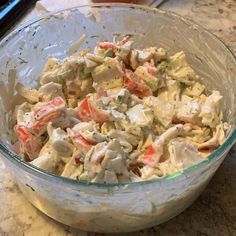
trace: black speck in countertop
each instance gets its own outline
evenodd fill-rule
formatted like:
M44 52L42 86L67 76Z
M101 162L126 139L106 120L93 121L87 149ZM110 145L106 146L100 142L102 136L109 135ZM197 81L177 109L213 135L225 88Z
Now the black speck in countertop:
M24 184L31 189L33 191L35 191L35 189L29 185L28 184Z

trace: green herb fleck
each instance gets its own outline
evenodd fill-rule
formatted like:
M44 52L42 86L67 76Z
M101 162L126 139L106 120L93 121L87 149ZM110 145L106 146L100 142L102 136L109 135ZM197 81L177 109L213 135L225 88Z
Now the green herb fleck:
M113 53L112 49L108 49L105 53L105 57L114 57L114 53Z
M120 103L118 104L122 104L123 103L123 99L124 97L120 95L117 96L117 101Z
M146 83L148 86L152 91L156 91L159 86L159 81L156 83L148 81Z
M85 73L84 70L80 70L79 73L79 78L80 80L84 80L88 78L90 74L91 73Z
M128 122L130 122L130 120L128 116L125 116L125 120Z
M167 70L171 69L171 66L169 62L165 61L159 64L159 68L158 69L160 74L164 74L166 71Z
M136 57L135 57L138 63L139 61L140 63L139 59L139 54L140 54L137 50L136 55Z
M188 86L184 83L181 82L180 85L181 90L183 90L187 88Z

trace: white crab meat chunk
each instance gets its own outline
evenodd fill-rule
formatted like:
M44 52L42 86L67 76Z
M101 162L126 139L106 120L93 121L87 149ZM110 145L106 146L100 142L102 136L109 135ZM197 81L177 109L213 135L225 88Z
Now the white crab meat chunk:
M148 180L153 179L159 177L161 177L163 175L161 171L157 168L154 168L147 165L144 166L144 167L140 169L141 175L141 179L144 180Z
M202 105L201 108L201 112L199 116L203 119L202 120L203 125L209 126L213 128L218 124L220 123L219 104L219 103L222 98L222 97L218 91L213 91L211 95L208 97L204 96L204 100Z
M16 112L16 119L18 124L24 121L25 119L24 114L28 112L30 112L31 108L29 104L30 103L25 102L23 103L22 104L17 106L16 109L15 114Z
M158 98L153 96L148 96L150 97L144 98L144 105L151 108L154 114L155 119L159 121L164 127L169 127L172 122L173 118L175 114L175 110L173 104L170 102L164 101Z
M17 123L26 127L32 127L35 122L35 117L33 113L34 112L27 112L23 114L22 115L21 121L20 121ZM19 117L18 119L20 120Z
M118 46L116 51L115 54L115 55L119 57L123 60L126 60L130 52L132 47L133 41L127 41L126 43L121 46Z
M176 118L181 121L183 121L186 123L197 124L201 124L201 119L199 116L199 115L201 111L201 107L199 103L200 102L194 101L196 100L192 100L187 102L182 102L178 103L176 110Z
M45 66L44 67L44 68L40 77L40 83L41 85L51 82L50 75L52 75L55 71L59 70L61 66L61 62L57 59L52 57L49 57L47 62Z
M49 58L47 63L40 77L40 84L43 85L52 82L63 84L65 80L69 79L73 79L79 72L84 65L85 62L83 57L79 56L79 57L72 56L70 57L65 59L61 61L57 59L53 58Z
M207 141L199 145L199 149L214 149L218 147L220 145L222 145L226 137L225 136L225 132L223 126L223 124L220 124L216 126L216 129L213 134L213 137Z
M132 68L132 69L136 69L138 66L143 64L143 63L148 61L153 57L152 52L141 50L134 49L131 51L130 60L130 64Z
M100 143L95 146L86 154L84 162L84 168L89 174L92 179L92 182L111 183L118 183L119 181L118 176L122 175L128 182L129 174L125 162L125 157L124 153L120 144L117 140L113 140L108 143L106 142Z
M156 139L153 144L153 146L156 151L157 158L156 158L158 163L160 159L160 158L163 154L163 149L165 144L170 140L177 137L178 136L183 133L184 129L183 125L179 124L170 128L163 133L163 134L156 138Z
M140 137L132 134L125 131L112 129L112 130L108 132L107 136L112 139L115 139L120 141L124 141L128 142L134 146L138 145Z
M52 148L50 142L47 142L43 147L40 152L37 158L30 162L32 164L42 169L46 170L50 172L55 172L56 168L58 164L58 160L53 157Z
M181 169L184 169L198 163L202 161L202 159L199 153L197 148L193 145L192 144L177 140L174 140L169 143L168 148L170 156L170 160L173 165Z
M67 132L75 147L80 150L84 153L87 153L92 147L98 143L102 142L106 140L106 136L100 133L97 126L94 122L81 122L77 124L72 128L67 128Z
M51 143L52 149L59 158L72 156L72 155L74 148L74 147L69 141L68 135L63 129L59 128L54 128L50 122L47 127L47 131L49 135L49 139Z
M176 125L172 127L165 131L162 135L158 137L154 143L155 144L163 144L170 140L171 139L175 138L176 137L184 132L184 126L181 124L177 124L179 125Z
M50 82L46 84L41 86L38 91L40 100L44 102L47 102L59 96L63 98L64 100L64 95L62 91L62 85L58 83Z
M150 125L153 121L154 117L152 110L149 108L145 108L144 105L140 104L138 104L128 110L126 113L127 114L129 119L132 124L143 127L146 126Z
M170 160L171 159L167 159L167 160L158 164L158 168L163 176L169 175L177 172L182 171L182 168L178 166L173 165Z
M66 164L61 175L62 176L75 179L79 179L79 178L83 171L83 165L81 164L77 164L75 159L77 158L78 160L83 155L81 151L79 150L75 150L77 151L74 151L73 155Z
M63 129L70 127L68 128L70 128L74 126L79 123L80 123L80 121L77 116L77 114L74 109L70 108L66 108L65 112L64 113L64 114L57 118L57 120L53 122L53 124L55 127L59 127Z
M150 47L143 50L146 52L151 52L153 56L153 58L155 62L156 63L167 59L167 51L165 49L161 48L154 47Z
M95 82L99 85L98 86L104 89L109 89L118 87L122 87L123 79L123 72L122 67L118 60L113 58L107 57L106 57L103 64L98 66L92 71L92 75L94 82Z
M161 79L156 76L155 76L150 73L149 73L147 68L143 66L138 66L140 67L137 67L134 73L138 76L150 87L152 91L156 91L159 87L161 87L162 82Z

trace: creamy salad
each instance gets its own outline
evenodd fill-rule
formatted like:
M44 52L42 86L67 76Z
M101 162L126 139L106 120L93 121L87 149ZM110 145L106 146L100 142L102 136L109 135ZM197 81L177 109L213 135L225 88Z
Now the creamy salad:
M152 47L141 49L134 48L132 38L128 36L119 41L107 42L99 42L92 53L87 48L62 60L50 56L39 78L39 89L30 89L18 83L16 87L17 91L26 101L15 108L16 123L14 129L18 141L14 145L14 150L26 160L38 167L65 177L87 181L102 183L117 183L142 181L165 176L183 170L204 160L210 153L224 142L226 134L227 124L222 122L222 112L219 104L222 97L218 91L207 91L197 75L187 62L185 52L181 51L171 56L162 48Z

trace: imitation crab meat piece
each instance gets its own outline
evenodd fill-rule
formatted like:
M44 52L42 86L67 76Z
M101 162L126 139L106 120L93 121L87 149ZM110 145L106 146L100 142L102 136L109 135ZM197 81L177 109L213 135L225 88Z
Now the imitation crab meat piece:
M147 68L148 73L149 73L154 76L156 76L158 71L156 67L152 64L148 62L145 62L143 65L143 67Z
M157 161L157 152L155 148L154 149L153 145L150 145L147 147L142 160L144 164L146 164L150 166L155 166L155 165Z
M33 132L37 135L39 135L43 133L44 133L44 132L46 128L46 126L49 122L54 120L61 115L62 111L57 110L57 111L52 112L48 114L41 119L40 120L36 120L34 124L33 124L31 128Z
M79 106L76 110L79 118L82 121L94 121L98 123L103 123L108 120L109 116L109 114L108 112L98 108L95 105L92 101L90 101L89 97L85 97L87 98L83 99Z
M140 161L149 166L154 167L158 164L160 159L163 154L163 148L165 143L167 143L167 141L176 137L183 132L184 132L184 126L180 124L179 124L170 128L161 135L160 137L147 147L145 152L143 156L141 156Z
M127 88L129 91L134 93L138 96L141 97L150 96L152 95L152 91L140 77L132 72L131 70L126 70L125 73L124 79L124 83Z
M16 125L15 128L16 133L18 138L21 143L25 143L31 139L33 135L23 126L21 125Z
M131 51L130 60L130 67L131 65L132 69L136 69L139 65L141 65L146 62L150 60L152 57L152 53L147 51L134 49Z
M65 106L65 102L61 97L57 97L52 100L48 102L43 104L40 108L35 111L34 110L34 115L36 120L39 120L43 118L49 114L55 112L55 111L63 109Z
M213 132L213 137L209 140L199 145L199 151L206 152L211 152L219 146L222 145L225 139L225 134L222 123L216 126L216 129L214 133Z
M92 146L96 144L94 141L92 142L84 137L82 134L82 132L79 132L69 128L68 127L67 132L73 143L77 148L86 153Z
M54 120L60 116L65 108L65 102L61 97L57 97L48 102L42 103L41 103L39 107L35 110L24 114L28 116L23 116L23 119L20 126L24 126L26 128L35 135L38 136L42 135L46 130L46 127L49 122Z
M192 144L177 140L174 140L169 143L168 148L170 156L170 161L173 165L182 169L182 168L186 168L194 164L198 163L203 160L202 159L198 152L197 147L196 147L193 145Z
M117 48L115 44L110 42L102 42L98 44L99 47L103 49L112 49L114 52L116 49Z
M141 66L137 67L134 73L141 79L145 82L148 87L154 92L155 91L159 88L164 86L164 84L163 79L159 76L158 76L156 72L156 68L155 67L153 68L152 64L148 63L146 63L146 66Z
M55 120L57 118L61 115L63 110L65 107L65 102L61 97L57 97L52 100L46 103L45 103L36 110L33 113L35 120L35 121L31 128L34 133L38 135L42 134L45 130L46 129L46 125L51 121Z
M22 151L22 152L27 154L30 160L32 160L36 158L38 154L42 147L41 141L40 137L36 137L27 130L27 128L21 125L16 125L15 127L15 131L18 138L19 139Z

